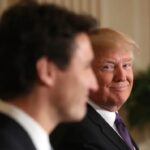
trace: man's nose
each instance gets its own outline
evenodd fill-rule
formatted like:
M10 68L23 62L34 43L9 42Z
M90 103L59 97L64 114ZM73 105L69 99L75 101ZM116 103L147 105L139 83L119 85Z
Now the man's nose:
M115 70L114 77L116 81L125 81L126 79L126 73L124 68L122 68L124 67L120 65L116 67Z

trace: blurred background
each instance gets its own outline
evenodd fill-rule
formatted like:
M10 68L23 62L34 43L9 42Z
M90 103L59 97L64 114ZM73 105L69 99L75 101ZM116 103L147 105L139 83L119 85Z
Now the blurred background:
M50 3L54 3L62 6L72 10L76 12L89 14L97 18L100 23L100 27L109 27L119 31L123 32L128 35L136 41L139 46L140 50L137 52L135 52L135 81L132 93L126 105L122 108L121 112L128 125L132 135L139 144L141 150L149 150L150 144L150 66L150 8L150 0L0 0L0 16L4 11L4 10L16 3L22 1L37 1L41 3L45 2Z

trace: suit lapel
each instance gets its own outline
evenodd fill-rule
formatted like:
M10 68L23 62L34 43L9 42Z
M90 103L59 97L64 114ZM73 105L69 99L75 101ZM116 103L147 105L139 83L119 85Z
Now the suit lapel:
M96 125L100 127L98 128L102 131L100 132L104 134L103 135L107 137L107 139L111 141L115 146L122 150L129 150L128 146L126 144L119 136L109 124L103 119L101 115L96 112L92 107L88 105L88 107L89 111L88 116L92 121L93 123L94 121Z

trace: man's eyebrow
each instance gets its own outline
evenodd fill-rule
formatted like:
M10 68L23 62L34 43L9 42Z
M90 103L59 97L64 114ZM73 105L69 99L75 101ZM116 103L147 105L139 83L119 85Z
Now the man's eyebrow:
M133 59L131 58L126 58L122 60L128 62L130 61L133 61Z
M99 63L110 63L114 64L118 62L114 61L116 60L106 59L102 61L99 61ZM131 58L126 58L122 59L122 62L132 62L134 60Z
M112 60L105 60L100 62L101 63L108 63L115 64L116 62Z

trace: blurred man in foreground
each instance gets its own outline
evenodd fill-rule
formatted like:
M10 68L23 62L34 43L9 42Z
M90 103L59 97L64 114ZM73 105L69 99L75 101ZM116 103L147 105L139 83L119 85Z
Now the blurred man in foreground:
M89 90L97 90L97 84L91 67L91 63L93 59L93 54L90 42L88 36L97 26L95 19L87 16L79 15L54 5L44 4L40 5L36 3L32 4L19 4L6 11L3 15L0 22L0 97L2 100L0 106L0 150L50 150L51 148L48 136L58 123L70 121L79 121L84 117L86 110L86 104Z

